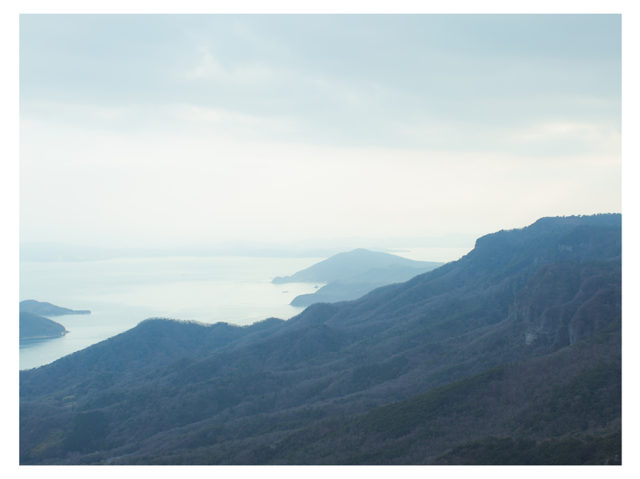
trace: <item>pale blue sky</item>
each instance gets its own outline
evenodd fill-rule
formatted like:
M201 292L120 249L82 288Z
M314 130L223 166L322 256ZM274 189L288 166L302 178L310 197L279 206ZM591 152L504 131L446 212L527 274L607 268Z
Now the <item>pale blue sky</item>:
M457 234L474 237L497 229L524 226L540 216L620 211L620 17L616 15L368 15L330 16L119 15L21 16L21 239L99 244L107 241L125 245L206 243L252 239L274 242L349 237L392 239Z

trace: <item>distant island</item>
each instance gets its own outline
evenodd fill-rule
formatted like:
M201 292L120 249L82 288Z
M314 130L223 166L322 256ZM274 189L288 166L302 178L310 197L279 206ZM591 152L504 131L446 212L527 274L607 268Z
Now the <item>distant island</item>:
M19 329L20 341L26 340L47 339L62 337L68 332L63 325L39 315L25 311L20 311L19 316Z
M23 300L19 306L19 331L20 341L27 340L52 339L64 336L68 332L63 325L44 316L52 316L90 314L90 310L74 310L57 306L47 302L41 302L34 300Z
M329 303L359 298L365 294L379 287L393 283L406 281L415 276L433 270L444 263L434 262L416 261L386 253L372 251L360 248L352 251L340 253L289 276L273 278L272 283L279 284L298 282L319 282L327 284L312 294L299 295L292 300L290 305L302 307L321 302Z
M74 310L57 306L47 302L42 302L30 299L20 302L20 311L32 313L39 315L48 316L72 315L83 314L90 314L91 310Z
M460 259L404 282L379 288L360 299L333 304L314 304L287 321L272 318L246 326L149 319L132 329L41 367L20 371L20 464L183 465L342 465L585 464L621 464L621 361L621 215L592 216L544 218L525 228L499 231L477 239L474 249Z

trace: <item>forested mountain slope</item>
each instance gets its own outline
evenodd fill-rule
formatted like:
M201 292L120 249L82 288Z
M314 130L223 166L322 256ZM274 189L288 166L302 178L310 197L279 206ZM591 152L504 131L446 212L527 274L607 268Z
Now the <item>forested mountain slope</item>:
M21 463L221 463L244 464L291 463L615 463L620 461L620 398L621 258L620 215L598 215L586 217L544 218L524 229L497 232L479 239L474 250L461 259L402 283L380 288L355 301L314 305L287 321L270 320L245 328L154 320L42 368L21 372Z

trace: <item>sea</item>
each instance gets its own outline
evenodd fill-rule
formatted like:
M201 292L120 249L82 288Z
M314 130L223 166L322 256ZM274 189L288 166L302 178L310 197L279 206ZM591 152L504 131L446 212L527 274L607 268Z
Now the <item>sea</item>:
M66 315L49 317L69 330L67 334L59 338L20 342L20 369L29 369L43 365L130 329L145 319L155 317L197 321L203 323L225 322L237 325L246 325L271 317L287 319L304 310L288 304L296 295L314 292L323 283L303 283L271 284L272 277L290 275L325 258L307 257L302 258L262 257L164 257L159 258L126 258L95 261L22 261L20 265L20 300L31 299L49 302L65 308L91 310L90 315Z
M66 327L68 333L60 338L20 342L19 366L21 370L38 367L133 328L143 320L156 317L196 321L209 324L223 322L243 326L271 317L287 320L304 310L289 304L296 295L312 293L324 283L300 283L272 284L273 277L290 275L325 259L320 257L266 257L223 256L192 257L178 256L173 257L124 258L89 261L20 261L20 300L30 299L49 302L61 307L91 311L90 315L65 315L50 318ZM464 248L423 248L410 250L398 250L397 254L413 259L440 261L457 259L469 250Z

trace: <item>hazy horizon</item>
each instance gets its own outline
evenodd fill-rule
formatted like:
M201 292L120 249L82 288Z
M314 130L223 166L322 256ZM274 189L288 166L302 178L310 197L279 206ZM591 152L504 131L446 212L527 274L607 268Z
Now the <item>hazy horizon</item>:
M622 248L622 22L628 48L634 16L629 11L599 14L27 14L15 11L7 45L18 39L19 97L19 172L16 215L4 222L19 227L19 238L8 236L10 283L9 366L15 386L9 454L16 465L579 465L622 465L622 406L631 389L622 385L622 345L629 337L628 272L634 248ZM623 226L627 237L635 222L627 207ZM349 11L350 4L322 5L321 10ZM291 7L268 5L268 12Z
M229 244L278 245L296 248L397 248L418 246L421 239L433 240L429 247L472 247L475 238L502 229L525 227L541 217L621 211L620 104L620 15L20 15L20 240L24 243L48 242L99 248L167 249Z
M204 257L210 256L281 257L328 257L339 253L363 248L368 250L389 253L417 260L448 262L455 260L473 249L476 238L457 236L446 237L385 239L381 238L345 238L323 241L312 240L282 243L251 241L231 241L212 243L196 243L160 247L128 246L102 246L77 243L41 242L20 242L20 261L45 261L92 260L109 259L123 257L158 257L181 256Z

